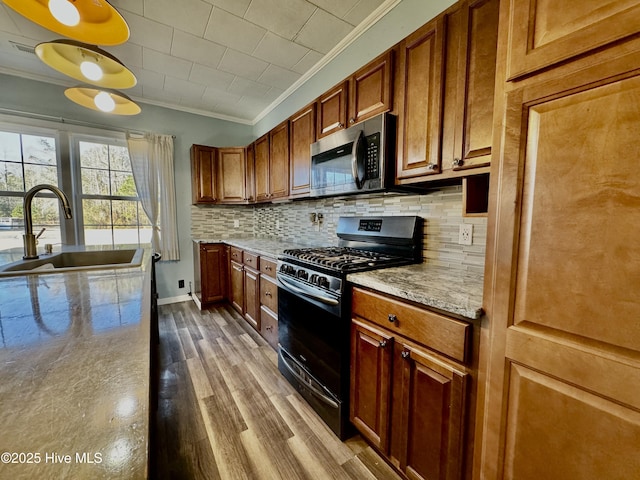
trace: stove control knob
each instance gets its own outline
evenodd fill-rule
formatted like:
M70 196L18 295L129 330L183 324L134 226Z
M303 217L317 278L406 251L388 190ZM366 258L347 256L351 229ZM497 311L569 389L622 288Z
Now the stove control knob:
M327 277L321 276L319 276L317 280L317 285L322 288L329 289L330 284L329 283L329 279L328 281Z
M312 274L309 280L309 282L315 285L319 284L318 283L318 279L319 275L315 274Z
M297 279L298 278L302 278L300 279L307 280L308 278L308 273L306 270L300 269L296 272Z
M295 268L290 265L284 264L280 266L280 271L285 274L289 274L291 275L295 273Z

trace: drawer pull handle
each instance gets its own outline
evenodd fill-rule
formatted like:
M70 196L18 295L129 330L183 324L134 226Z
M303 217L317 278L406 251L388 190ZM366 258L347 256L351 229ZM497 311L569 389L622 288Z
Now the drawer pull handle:
M410 351L408 350L403 350L401 354L402 358L407 359L409 359L410 355Z
M266 267L265 265L265 270L270 271L272 271L272 267L268 265Z
M265 296L270 297L272 297L272 293L270 291L266 291L265 294Z
M389 322L394 323L398 322L397 321L397 316L394 314L388 314L388 318Z
M385 348L387 345L387 341L385 340L383 340L379 342L379 346L382 348Z

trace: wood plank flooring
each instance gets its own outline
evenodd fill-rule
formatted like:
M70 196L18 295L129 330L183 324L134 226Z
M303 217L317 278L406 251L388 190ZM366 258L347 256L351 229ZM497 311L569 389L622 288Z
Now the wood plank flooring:
M358 435L342 443L278 372L276 352L230 307L223 305L200 312L191 301L159 307L160 344L159 349L159 366L160 374L157 420L157 452L153 461L155 479L255 480L325 480L400 480L399 476Z

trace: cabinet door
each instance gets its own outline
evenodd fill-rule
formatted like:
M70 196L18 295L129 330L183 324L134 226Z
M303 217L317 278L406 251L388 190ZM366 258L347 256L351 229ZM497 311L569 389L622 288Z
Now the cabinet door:
M393 338L382 331L354 320L351 325L351 358L350 403L350 420L361 433L365 437L383 453L387 454L389 443L391 376L391 367L393 343Z
M286 198L289 193L289 125L288 120L271 130L269 134L270 138L269 142L270 146L269 171L269 199Z
M507 70L508 79L512 80L524 75L578 56L638 33L640 22L640 4L635 0L530 0L514 1L503 2L505 10L511 10L508 16L509 42Z
M344 82L334 87L319 98L317 104L317 137L321 138L346 127L347 119L348 82Z
M217 302L223 300L226 296L227 287L226 284L226 268L227 260L225 252L225 248L223 244L200 244L200 266L201 298L202 304Z
M443 74L444 20L441 16L413 33L400 43L398 65L396 75L397 87L398 133L396 183L400 184L411 183L424 180L425 176L436 174L440 172L441 135L443 94Z
M244 269L242 264L231 261L230 264L230 300L232 305L240 314L244 315Z
M264 136L255 141L254 145L255 163L255 197L257 202L269 200L269 180L270 176L269 167L269 135L265 134Z
M277 351L278 349L278 320L277 315L265 306L261 306L260 311L261 314L260 319L260 332L262 337Z
M260 331L260 302L259 279L259 272L250 268L245 266L244 269L244 317L256 330Z
M192 199L192 204L207 203L215 203L217 200L216 173L216 148L199 145L192 145L191 150Z
M640 301L640 243L637 236L640 223L640 172L636 162L626 160L637 156L640 125L640 54L637 49L620 58L613 57L608 69L598 65L562 79L509 92L506 97L505 120L497 179L500 179L495 247L487 246L492 258L494 286L486 300L491 316L491 344L482 467L483 478L530 480L543 478L616 479L636 478L640 469Z
M219 195L219 203L243 203L247 201L245 186L246 171L245 148L218 148L218 159L217 164Z
M290 197L301 197L308 196L310 189L310 174L311 162L310 145L316 141L316 104L314 103L294 114L290 119Z
M493 116L497 47L499 0L476 0L459 4L459 8L446 15L446 33L445 91L444 104L442 158L443 169L460 170L490 165L493 130Z
M463 442L467 378L468 374L451 367L429 355L425 351L397 342L394 347L394 363L398 364L394 371L394 390L397 389L401 405L394 405L392 461L411 479L438 480L459 480L462 474Z
M260 303L264 305L268 308L273 312L277 313L278 309L278 288L276 282L268 276L261 274L260 281Z
M247 146L245 152L246 165L245 170L245 195L248 202L255 202L255 154L254 145L252 144Z
M392 109L393 87L393 51L389 50L356 72L350 79L349 106L349 126L381 113Z

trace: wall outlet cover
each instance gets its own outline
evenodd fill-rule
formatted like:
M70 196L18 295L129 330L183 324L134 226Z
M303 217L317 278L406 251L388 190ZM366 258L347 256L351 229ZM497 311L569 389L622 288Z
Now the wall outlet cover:
M473 231L473 224L461 224L459 227L459 234L458 243L461 245L472 245Z
M178 288L184 288L185 284L184 280L179 280L178 283Z
M236 228L240 227L240 220L236 219L235 221L234 219L234 227Z

